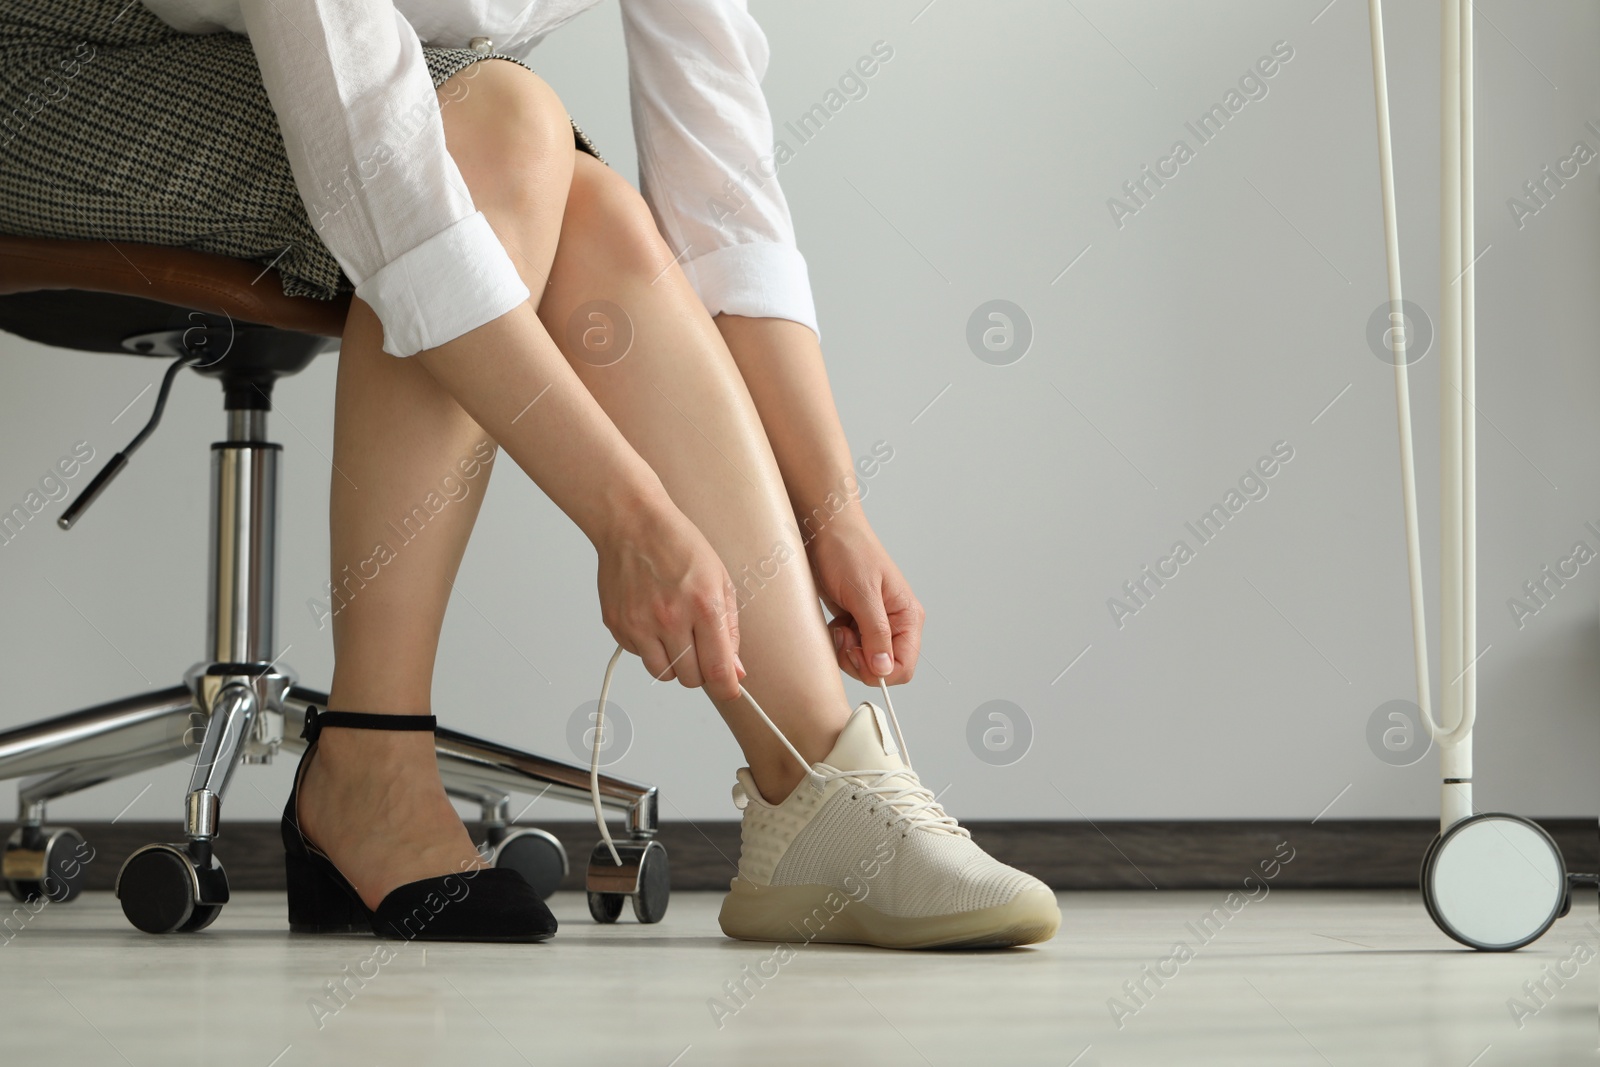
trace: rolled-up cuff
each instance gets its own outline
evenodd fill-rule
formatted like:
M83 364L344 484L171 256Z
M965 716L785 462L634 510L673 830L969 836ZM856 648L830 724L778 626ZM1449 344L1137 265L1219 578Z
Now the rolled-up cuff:
M807 326L821 338L805 260L797 248L786 244L763 242L728 246L691 259L683 266L687 277L712 315L723 313L752 317L770 317L790 319Z
M508 312L531 295L484 214L479 211L456 222L395 259L356 286L355 294L372 306L384 329L383 351L400 358L444 344Z

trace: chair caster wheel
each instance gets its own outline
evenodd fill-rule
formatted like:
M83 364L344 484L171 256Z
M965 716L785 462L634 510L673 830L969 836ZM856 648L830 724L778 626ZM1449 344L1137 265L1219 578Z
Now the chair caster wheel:
M547 899L559 889L569 870L568 858L564 848L556 837L545 830L534 828L520 828L507 831L497 841L491 838L487 844L491 849L490 858L495 867L512 869L523 875L542 900Z
M639 922L649 924L660 922L666 912L670 895L670 870L665 846L652 839L636 839L614 842L623 865L618 866L603 841L597 845L590 858L586 878L591 916L599 923L613 923L620 916L623 897L631 898L634 914Z
M178 928L178 932L198 932L205 929L213 923L222 910L222 906L217 904L197 904L194 909L188 921Z
M614 924L622 913L624 894L597 892L587 892L587 897L590 914L599 924Z
M640 872L638 892L632 896L632 905L636 919L643 924L653 924L661 921L666 912L670 895L670 871L666 849L658 843L652 842L645 852Z
M81 894L86 878L86 865L94 859L94 851L76 830L54 827L19 827L5 843L0 873L11 896L18 901L29 903L42 899L58 904L71 901Z
M151 844L135 851L117 874L116 893L125 915L134 927L147 933L199 932L212 923L228 900L228 888L225 874L219 861L200 845ZM201 853L198 860L191 852Z

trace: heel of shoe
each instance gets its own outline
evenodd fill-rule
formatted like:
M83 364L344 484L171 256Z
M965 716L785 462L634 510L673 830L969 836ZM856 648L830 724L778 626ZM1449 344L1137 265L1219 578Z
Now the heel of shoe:
M326 867L331 866L308 854L302 845L299 849L291 847L286 849L285 857L287 884L288 918L291 931L297 933L372 933L370 914L366 908Z

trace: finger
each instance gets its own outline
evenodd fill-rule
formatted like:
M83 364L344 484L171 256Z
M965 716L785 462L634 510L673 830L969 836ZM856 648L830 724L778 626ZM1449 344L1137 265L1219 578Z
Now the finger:
M845 655L850 666L848 672L854 678L867 684L874 684L874 679L869 676L859 648L850 648L845 651Z
M724 574L724 601L721 622L727 634L738 676L741 680L747 673L739 656L740 636L737 593L730 577Z
M854 666L851 662L848 655L845 651L839 651L836 655L837 664L840 670L847 675L858 680L861 680Z
M739 696L738 672L735 649L727 628L722 605L708 605L698 614L694 629L695 655L698 661L698 672L709 695L715 700L732 701Z
M836 648L842 649L852 647L860 647L860 634L854 617L848 610L841 608L835 608L834 616L829 622L829 629L835 631L834 639Z
M675 635L666 641L668 648L677 650L672 663L677 679L684 688L699 688L703 685L694 632L692 629L680 636Z
M866 681L855 656L859 653L860 639L852 616L846 611L838 609L834 618L829 621L828 626L835 649L836 660L840 670L859 681Z
M835 649L836 662L842 672L858 680L862 680L857 668L851 659L851 655L856 650L852 648Z
M660 641L653 638L647 641L638 642L640 657L645 667L656 681L668 681L675 677L671 659Z
M619 633L614 629L607 627L615 641L628 653L638 656L642 659L638 644L630 637Z
M908 593L908 602L890 612L895 672L886 680L887 684L902 684L912 678L920 656L920 645L925 617L923 606Z
M876 582L863 588L852 581L849 586L857 601L849 606L861 641L861 661L865 670L869 671L872 680L890 675L894 668L893 645L893 631Z
M859 634L851 617L846 613L830 621L828 626L835 650L841 652L848 648L859 647L861 643Z

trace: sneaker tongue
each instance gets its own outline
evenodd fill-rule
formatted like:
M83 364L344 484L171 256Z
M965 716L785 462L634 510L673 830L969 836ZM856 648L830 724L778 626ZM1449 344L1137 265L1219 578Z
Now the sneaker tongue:
M840 771L874 770L897 771L907 770L884 712L873 703L864 701L853 712L833 748L822 762Z

